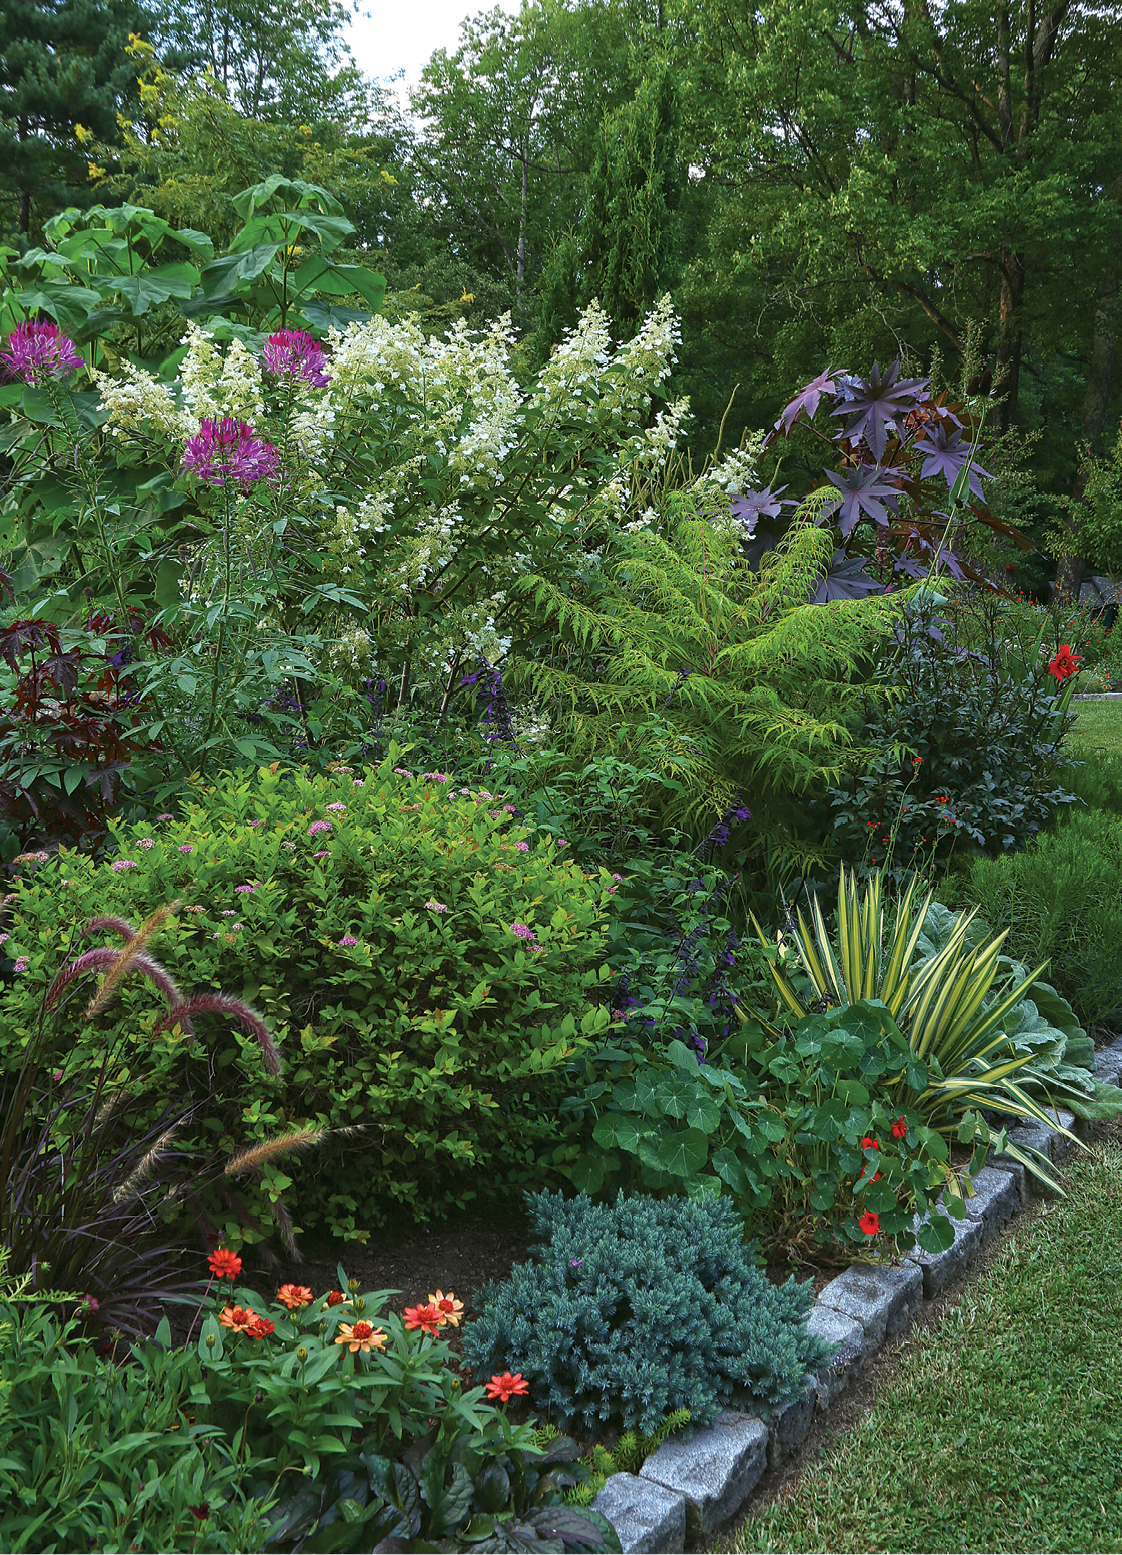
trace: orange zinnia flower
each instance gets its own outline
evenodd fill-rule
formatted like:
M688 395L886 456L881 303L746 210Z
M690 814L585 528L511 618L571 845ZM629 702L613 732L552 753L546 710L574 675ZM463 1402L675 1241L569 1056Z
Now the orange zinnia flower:
M487 1397L506 1403L512 1396L523 1396L529 1394L529 1385L520 1373L511 1374L507 1372L502 1374L494 1374L486 1386Z
M374 1328L371 1324L363 1320L359 1320L352 1325L342 1323L334 1343L341 1345L348 1345L351 1353L361 1351L366 1354L373 1347L381 1348L386 1343L386 1335L383 1330Z
M420 1328L425 1333L436 1334L444 1319L435 1305L419 1305L415 1307L406 1307L404 1311L405 1326L407 1330Z
M252 1339L259 1340L269 1336L274 1332L275 1326L273 1322L262 1317L257 1317L254 1322L246 1331Z
M296 1310L311 1303L314 1298L312 1290L305 1286L286 1283L277 1290L277 1298L289 1311Z
M219 1248L208 1256L208 1264L214 1276L221 1277L235 1278L240 1272L242 1267L242 1261L238 1255L229 1249Z
M226 1306L219 1317L220 1324L237 1332L249 1333L260 1320L253 1309L248 1309L237 1306Z
M429 1293L429 1304L437 1309L443 1325L445 1323L456 1328L459 1324L464 1304L454 1296L453 1292L444 1293L438 1289L435 1294Z

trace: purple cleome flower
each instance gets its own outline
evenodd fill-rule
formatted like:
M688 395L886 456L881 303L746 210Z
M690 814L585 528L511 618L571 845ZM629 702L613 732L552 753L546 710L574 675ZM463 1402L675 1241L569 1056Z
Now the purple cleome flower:
M6 349L0 352L0 375L9 380L21 380L36 387L47 378L62 378L85 366L72 340L61 333L56 323L26 321L17 325L10 333Z
M209 484L220 487L230 483L246 488L257 481L270 478L274 473L279 455L273 445L254 436L250 425L227 416L220 421L202 420L198 434L187 441L182 460L182 469L193 472Z
M269 336L263 351L265 369L272 375L298 378L314 387L324 387L331 381L326 371L326 358L322 348L307 331L284 329Z

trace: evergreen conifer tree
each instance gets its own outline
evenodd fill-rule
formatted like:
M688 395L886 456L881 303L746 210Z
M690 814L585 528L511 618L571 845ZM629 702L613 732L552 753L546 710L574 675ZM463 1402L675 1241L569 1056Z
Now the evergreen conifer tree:
M100 142L116 138L118 105L136 90L135 73L126 52L129 32L143 29L147 18L137 0L0 0L0 191L10 204L2 224L27 239L34 224L74 197L78 189L87 185L86 161L77 132L79 126Z

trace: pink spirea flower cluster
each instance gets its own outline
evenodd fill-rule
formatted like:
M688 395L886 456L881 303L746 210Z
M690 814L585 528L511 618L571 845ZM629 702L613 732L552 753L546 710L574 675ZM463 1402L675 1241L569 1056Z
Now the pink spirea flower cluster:
M137 867L136 861L121 859L113 862L110 869L115 873Z
M532 940L536 938L535 930L531 927L525 924L518 922L514 922L509 925L510 931L520 938Z
M320 832L333 830L332 823L324 819L318 819L311 824L308 833L309 836L314 836Z
M152 849L155 845L155 840L151 838L139 838L136 844L141 848L148 850Z
M273 475L279 457L276 448L265 440L257 438L248 424L225 416L220 421L202 420L198 434L187 441L182 460L182 469L196 473L199 478L216 487L232 484L243 488Z
M21 380L35 387L47 378L58 378L67 376L85 365L72 340L61 332L56 323L26 321L17 325L10 333L6 348L0 352L0 375L9 380Z
M322 348L306 330L279 330L269 336L263 351L265 370L272 375L298 378L314 387L324 387L331 381L326 371L326 358Z
M337 802L330 803L325 807L328 812L338 812L345 813L347 807L343 802Z
M344 935L338 943L340 946L349 947L357 946L359 942L356 937L349 935Z
M191 854L195 851L193 845L187 844L179 846L178 851L184 854Z
M448 905L431 898L424 904L425 908L441 913L448 911Z

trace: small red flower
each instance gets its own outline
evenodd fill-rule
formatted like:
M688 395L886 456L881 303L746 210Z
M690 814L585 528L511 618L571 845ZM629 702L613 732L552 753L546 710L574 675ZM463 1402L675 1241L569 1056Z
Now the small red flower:
M879 1151L880 1147L878 1141L866 1135L861 1142L862 1151L870 1147Z
M917 756L912 759L912 765L915 766L922 764L923 759L921 756Z
M907 1125L906 1120L902 1114L892 1125L891 1131L894 1139L901 1139L905 1137L907 1132Z
M443 1321L442 1314L434 1304L420 1304L414 1307L405 1307L404 1312L405 1326L406 1330L419 1329L426 1333L436 1334Z
M871 1180L874 1183L881 1180L883 1174L879 1171L876 1172Z
M214 1276L221 1277L235 1278L242 1270L242 1259L230 1249L220 1248L208 1256L208 1264Z
M257 1317L251 1326L245 1330L249 1337L255 1340L259 1340L267 1337L273 1333L275 1326L273 1322L262 1317Z
M858 1219L859 1226L864 1235L869 1237L876 1236L879 1231L879 1218L877 1212L867 1211Z
M347 1299L344 1293L339 1290L333 1290L328 1293L327 1302L329 1307L333 1307L344 1303Z
M520 1373L513 1374L506 1372L502 1374L494 1374L486 1385L487 1397L493 1400L497 1399L504 1403L514 1396L524 1396L529 1394L529 1385Z

